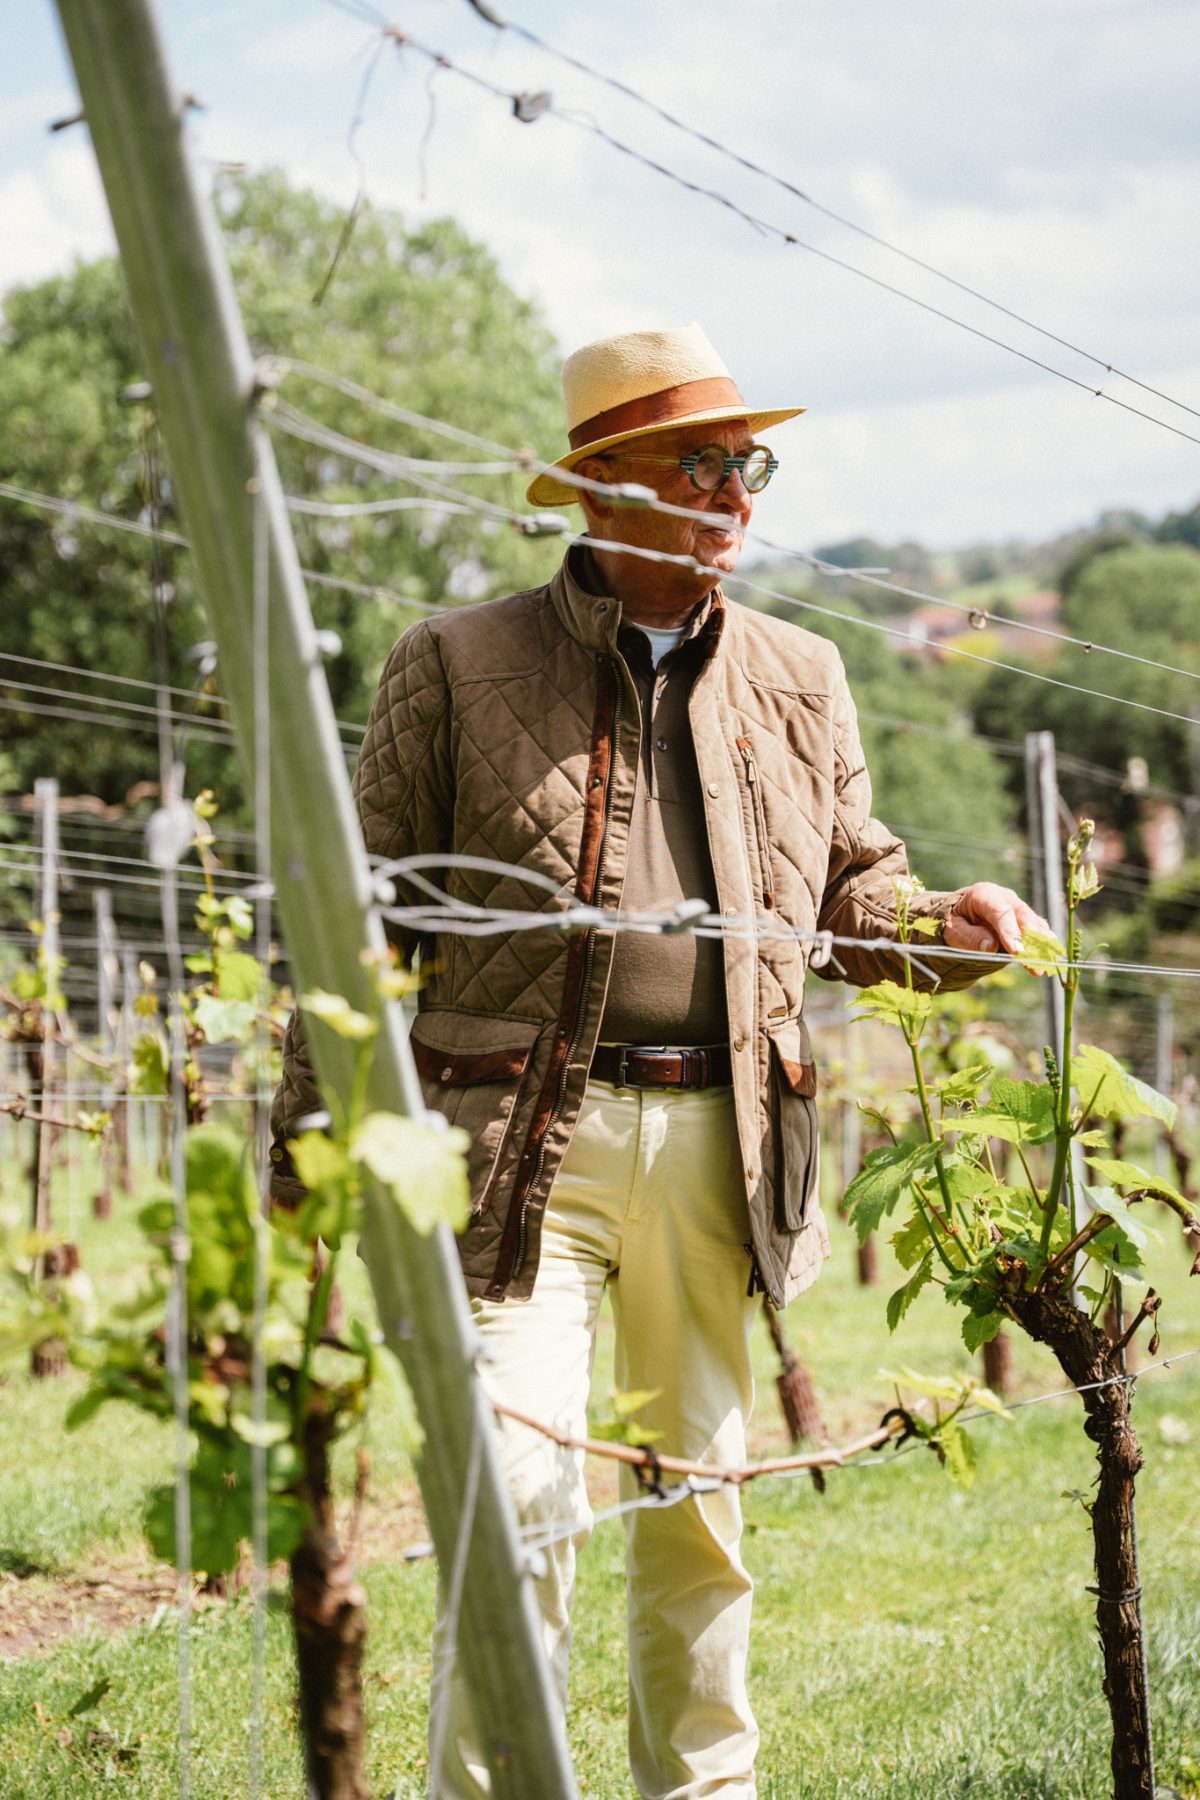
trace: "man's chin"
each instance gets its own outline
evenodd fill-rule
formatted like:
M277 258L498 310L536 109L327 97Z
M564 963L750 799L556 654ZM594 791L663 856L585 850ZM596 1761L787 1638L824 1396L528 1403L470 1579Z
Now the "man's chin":
M724 574L728 575L734 572L740 557L741 546L740 541L723 538L714 543L706 543L705 538L710 534L702 534L697 545L696 553L699 560L711 567L717 568Z

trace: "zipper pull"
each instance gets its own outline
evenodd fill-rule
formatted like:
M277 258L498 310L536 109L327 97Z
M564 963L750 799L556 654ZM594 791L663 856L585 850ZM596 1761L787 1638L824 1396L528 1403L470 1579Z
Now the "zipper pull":
M757 781L757 768L752 749L746 737L738 737L735 741L745 763L748 783L754 785Z
M747 1298L753 1298L757 1292L766 1293L766 1285L761 1273L752 1241L747 1241L743 1246L750 1258L750 1271L746 1294Z

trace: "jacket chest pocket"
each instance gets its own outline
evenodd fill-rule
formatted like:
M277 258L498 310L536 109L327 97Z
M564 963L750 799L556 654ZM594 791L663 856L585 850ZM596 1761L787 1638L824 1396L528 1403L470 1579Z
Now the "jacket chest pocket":
M472 1216L477 1218L488 1206L503 1151L511 1135L542 1026L533 1022L429 1008L411 1020L410 1040L426 1106L467 1132L470 1142L467 1154Z
M761 876L761 896L764 909L772 910L776 907L777 895L772 855L767 826L761 775L751 742L744 736L739 736L735 741L744 766L751 803Z
M819 1176L819 1138L816 1103L817 1077L808 1032L802 1020L794 1019L780 1024L769 1032L775 1157L775 1223L779 1230L796 1232L804 1225L809 1205L817 1191Z

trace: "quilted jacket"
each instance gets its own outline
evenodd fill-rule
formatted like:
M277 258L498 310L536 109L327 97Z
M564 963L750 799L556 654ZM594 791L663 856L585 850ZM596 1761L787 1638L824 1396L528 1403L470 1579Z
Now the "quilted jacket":
M616 643L620 604L584 591L566 560L549 584L482 605L449 610L410 629L395 646L384 669L354 782L368 852L386 860L419 851L454 851L542 873L566 896L612 909L621 899L640 738L639 699ZM855 938L895 938L894 878L907 873L904 846L871 816L871 791L841 660L831 644L788 622L727 604L717 590L706 659L695 679L689 706L719 904L729 919L762 916ZM544 1204L578 1117L604 1004L613 938L598 930L567 936L550 929L491 936L441 935L430 953L410 1038L428 1105L468 1131L473 1212L459 1247L469 1291L492 1298L527 1298L534 1285ZM811 944L748 933L726 938L724 959L736 1112L751 1227L746 1274L781 1306L814 1281L829 1244L817 1194L816 1072L801 1008ZM298 1116L320 1106L300 1032L292 1021L273 1116L276 1197L298 1197L284 1146ZM487 907L557 910L559 900L512 874L458 867L443 877L449 895ZM897 953L839 947L825 973L862 985L902 971ZM943 986L966 985L982 965L946 962ZM923 894L921 911L944 918L957 894Z

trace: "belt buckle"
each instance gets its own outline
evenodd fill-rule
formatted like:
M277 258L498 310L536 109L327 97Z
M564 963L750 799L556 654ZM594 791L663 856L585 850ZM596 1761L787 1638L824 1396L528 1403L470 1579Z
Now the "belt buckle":
M617 1061L617 1072L616 1087L625 1088L630 1085L628 1078L628 1060L631 1055L638 1056L646 1053L659 1054L666 1052L669 1046L663 1045L623 1045L619 1047Z

